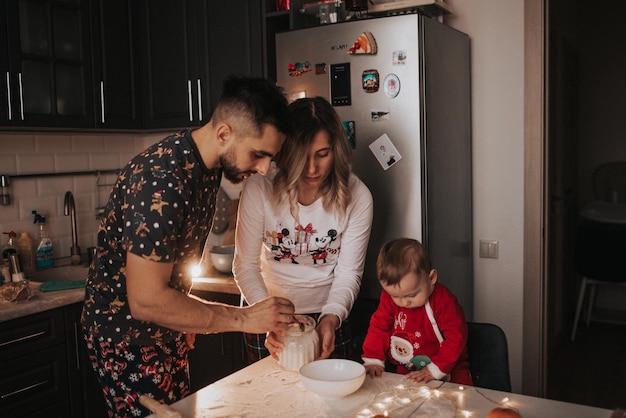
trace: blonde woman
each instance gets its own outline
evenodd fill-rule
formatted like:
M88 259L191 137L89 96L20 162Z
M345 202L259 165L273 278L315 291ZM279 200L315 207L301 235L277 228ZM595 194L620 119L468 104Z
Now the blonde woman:
M252 304L271 295L285 297L293 302L297 313L313 316L317 321L317 330L321 343L321 357L351 357L351 333L347 319L359 291L373 215L373 203L370 191L351 171L349 160L350 151L345 130L335 110L323 97L298 99L289 106L293 128L268 175L251 177L244 186L239 208L234 266L235 279L247 302ZM283 346L274 332L263 334L246 334L249 359L255 361L270 354L276 358Z

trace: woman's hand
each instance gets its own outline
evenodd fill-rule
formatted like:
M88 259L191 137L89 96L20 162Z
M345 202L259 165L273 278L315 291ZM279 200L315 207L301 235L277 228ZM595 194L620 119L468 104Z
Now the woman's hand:
M406 375L406 378L413 381L417 383L423 383L425 384L433 380L434 380L434 378L430 371L427 367L426 367L422 369L422 370L410 372Z
M190 350L194 349L195 347L195 343L196 333L185 333L184 336L185 341Z
M325 315L318 324L316 329L320 337L321 345L321 351L319 359L325 359L329 357L333 352L335 347L335 332L339 324L339 318L335 315Z
M268 332L266 336L265 342L265 346L268 350L274 359L279 360L278 355L284 347L284 343L278 340L277 335L273 332Z

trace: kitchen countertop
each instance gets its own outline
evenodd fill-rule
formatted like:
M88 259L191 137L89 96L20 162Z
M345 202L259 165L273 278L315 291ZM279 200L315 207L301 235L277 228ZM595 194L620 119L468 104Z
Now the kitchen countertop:
M203 276L194 278L192 290L204 291L240 295L240 291L234 279L232 274L228 274L222 273L210 267Z
M344 398L323 398L307 390L301 381L299 373L282 368L272 357L267 357L206 387L171 405L170 408L178 412L185 418L232 417L312 417L325 418L387 416L398 418L407 417L485 417L494 407L505 406L517 409L524 418L562 417L573 418L608 418L612 415L610 410L469 386L465 387L433 380L427 386L410 382L402 375L384 372L382 377L376 378L367 377L362 387L354 393ZM159 418L154 413L151 418Z
M83 301L85 292L84 288L73 289L48 292L41 292L38 287L42 283L30 281L30 285L34 295L27 301L9 302L4 300L0 300L0 322L6 321L45 311Z
M6 321L49 310L83 301L85 292L84 288L73 289L48 292L41 292L39 289L40 282L31 281L30 285L34 295L29 301L10 302L0 299L0 322ZM193 290L239 295L240 291L235 282L232 275L224 274L214 270L209 270L204 277L194 278Z

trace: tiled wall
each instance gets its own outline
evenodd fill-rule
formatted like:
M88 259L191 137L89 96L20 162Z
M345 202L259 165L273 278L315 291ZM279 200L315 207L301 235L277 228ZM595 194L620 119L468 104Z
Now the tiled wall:
M82 253L86 254L87 248L96 244L97 209L106 203L111 187L117 176L113 173L100 176L88 175L10 178L11 205L0 206L0 232L14 231L18 234L26 230L38 244L38 226L33 223L32 209L46 215L46 227L54 245L56 264L69 264L71 237L70 216L64 216L64 196L67 191L72 191L75 200L77 217L78 241ZM96 134L0 132L0 174L12 176L23 174L57 173L105 170L117 170L123 167L131 157L168 134ZM2 234L1 244L6 245L7 235Z

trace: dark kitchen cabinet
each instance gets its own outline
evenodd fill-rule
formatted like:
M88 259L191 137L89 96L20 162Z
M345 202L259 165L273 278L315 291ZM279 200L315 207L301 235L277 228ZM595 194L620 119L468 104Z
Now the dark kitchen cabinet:
M211 110L215 107L221 88L223 80L231 73L250 76L262 77L264 73L262 25L262 16L264 1L258 0L233 0L229 1L208 1L208 53L210 73L210 98Z
M3 0L0 5L0 125L9 126L114 129L171 129L190 126L200 126L208 121L219 96L223 79L231 73L255 76L264 75L263 16L265 0Z
M3 35L0 63L3 70L1 116L0 122L6 125L52 127L93 127L93 106L88 3L77 0L6 0L0 9Z
M10 79L9 57L8 44L8 27L6 1L2 1L0 4L0 82L0 125L9 125L12 117L10 110L10 93L8 83Z
M195 349L189 351L189 363L191 391L194 392L248 365L244 337L241 332L229 332L217 334L196 335ZM204 299L238 306L240 295L201 291L193 291L193 294Z
M261 9L261 0L214 1L194 0L177 1L169 0L145 0L141 3L142 37L142 83L144 128L158 128L202 125L208 121L220 92L223 79L231 73L256 76L263 76Z
M209 99L208 72L207 26L205 21L207 2L200 0L142 0L140 4L141 28L142 92L144 128L165 128L200 125L208 120L207 115Z
M80 321L83 303L81 302L64 307L64 315L67 349L67 356L70 397L73 417L100 418L108 417L103 394L88 356L86 345L82 332Z
M3 417L48 417L52 416L80 418L84 417L97 418L106 417L103 397L97 385L93 371L87 362L87 357L78 322L83 303L58 308L0 323L0 404Z
M62 308L0 323L0 393L0 410L3 416L44 416L43 411L54 410L60 416L70 416L65 335L65 327Z
M275 40L275 34L293 29L290 11L284 9L289 3L285 1L282 2L283 9L279 10L281 3L273 0L264 0L265 10L263 22L264 56L264 73L265 77L276 82L277 78Z
M95 128L121 128L138 129L142 128L141 99L139 80L140 70L138 52L138 19L135 0L91 0L91 22L93 66L93 83L92 88L95 99Z

